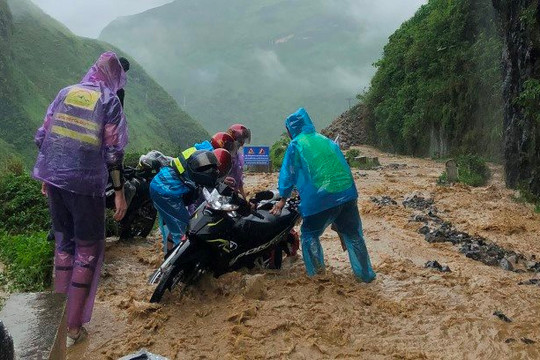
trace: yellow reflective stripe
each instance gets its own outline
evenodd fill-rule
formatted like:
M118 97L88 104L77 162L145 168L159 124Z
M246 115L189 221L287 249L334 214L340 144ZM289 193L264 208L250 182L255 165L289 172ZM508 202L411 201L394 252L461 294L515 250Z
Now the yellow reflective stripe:
M97 146L101 145L99 139L94 135L88 134L84 134L59 126L53 126L52 128L52 132L66 137L84 142L89 143L93 145Z
M56 115L56 119L60 120L60 121L72 124L91 130L95 131L99 130L99 125L91 121L69 115L63 113L59 113L57 114Z
M212 227L217 225L223 221L223 218L221 219L215 223L208 223L207 225L208 227Z
M198 150L194 147L193 147L186 149L183 153L182 151L182 156L187 160L193 153L197 151Z
M172 162L173 164L176 168L179 174L182 174L185 170L180 161L178 158L174 158Z
M175 167L180 175L181 174L185 171L185 170L179 158L176 158L172 160L171 165ZM187 149L182 152L181 156L186 160L195 152L198 150L194 147L192 147Z

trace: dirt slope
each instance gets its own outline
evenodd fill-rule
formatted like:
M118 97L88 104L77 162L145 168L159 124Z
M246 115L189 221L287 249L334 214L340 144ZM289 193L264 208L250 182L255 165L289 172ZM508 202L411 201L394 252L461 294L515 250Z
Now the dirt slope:
M429 244L417 230L423 225L410 219L419 212L401 205L405 196L414 193L433 199L438 215L461 231L482 236L506 248L528 256L540 253L540 218L529 207L512 201L513 192L504 188L501 168L494 168L495 176L489 187L473 189L465 186L439 187L434 184L444 165L434 161L390 156L362 146L362 154L379 157L383 169L354 172L361 195L359 200L367 243L378 278L370 285L358 283L352 278L346 253L342 252L335 233L327 230L322 239L328 270L326 275L310 279L305 276L302 259L288 263L285 270L278 272L228 274L218 279L207 278L181 299L173 292L160 307L146 303L152 291L145 282L159 262L160 250L155 240L139 240L129 243L110 242L107 247L106 262L93 320L88 326L90 338L70 351L68 359L114 359L144 347L171 359L495 359L540 359L540 286L517 284L538 276L531 272L517 273L489 266L466 257L449 243ZM276 182L276 175L256 175L247 178L250 190L271 187ZM424 263L433 259L452 268L448 274L424 267ZM392 197L398 205L379 206L369 199L384 196ZM493 314L497 310L513 321L507 323Z

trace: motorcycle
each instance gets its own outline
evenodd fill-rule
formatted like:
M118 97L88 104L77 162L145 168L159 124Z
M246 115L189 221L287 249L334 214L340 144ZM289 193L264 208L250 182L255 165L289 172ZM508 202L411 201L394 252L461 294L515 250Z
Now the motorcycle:
M162 166L167 166L170 162L171 158L164 155L157 151L153 150L146 154L141 156L137 167L130 167L128 166L124 168L124 191L128 208L124 217L118 224L118 235L120 239L129 239L135 237L147 237L152 230L157 216L157 212L150 197L149 190L149 186L154 176L158 173ZM109 181L106 188L106 208L113 210L115 206L114 202L115 198L114 189L111 181ZM109 236L113 234L106 234Z
M280 269L282 263L283 253L294 256L299 247L299 236L293 229L300 217L297 208L299 203L299 199L289 199L280 216L271 215L270 211L277 200L278 193L267 191L258 193L253 200L255 211L249 204L230 189L222 187L211 192L203 188L204 201L192 215L185 239L171 251L157 271L151 276L149 283L157 286L150 300L151 304L160 302L166 290L172 291L178 284L182 283L181 293L199 280L204 273L212 273L215 277L244 267L252 268L258 264L262 267Z

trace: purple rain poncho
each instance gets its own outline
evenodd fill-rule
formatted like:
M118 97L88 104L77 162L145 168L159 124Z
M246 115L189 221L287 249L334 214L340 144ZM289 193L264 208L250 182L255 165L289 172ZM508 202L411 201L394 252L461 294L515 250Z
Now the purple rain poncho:
M108 175L108 166L122 166L124 148L128 141L127 125L120 101L116 95L117 91L125 86L126 75L115 53L106 51L90 69L79 84L62 89L49 107L42 126L36 133L35 141L40 150L33 172L35 178L51 185L74 193L91 196L104 196Z
M242 149L239 149L234 157L233 156L232 163L232 167L230 172L228 176L232 177L235 181L235 185L234 187L235 191L239 191L240 188L244 185L243 176L244 159Z

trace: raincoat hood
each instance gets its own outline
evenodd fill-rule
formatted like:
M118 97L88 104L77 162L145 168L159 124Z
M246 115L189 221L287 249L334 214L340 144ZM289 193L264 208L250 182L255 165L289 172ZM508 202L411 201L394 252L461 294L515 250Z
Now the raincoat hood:
M285 125L293 139L302 133L306 134L308 133L312 133L316 131L314 126L308 114L304 108L299 108L296 112L290 115L286 120Z
M91 83L93 84L102 83L114 93L125 86L126 82L126 75L117 56L114 52L104 52L99 58L93 66L89 70L80 83Z

